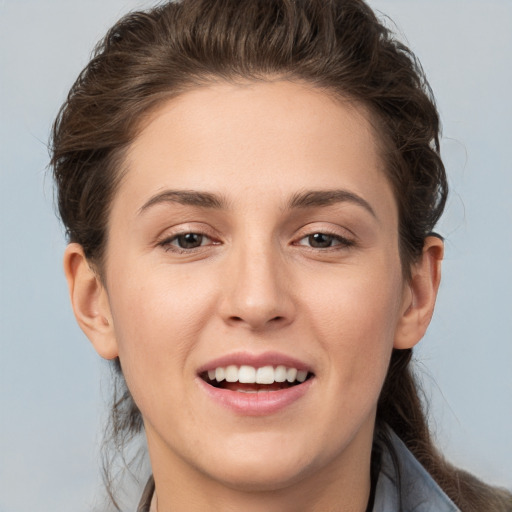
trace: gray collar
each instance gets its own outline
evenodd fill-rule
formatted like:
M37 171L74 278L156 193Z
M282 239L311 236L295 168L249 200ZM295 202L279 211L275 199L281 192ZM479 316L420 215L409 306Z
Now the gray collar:
M389 429L388 432L392 447L396 455L397 469L387 446L382 446L382 455L381 466L375 494L373 512L461 512L427 472L397 435Z

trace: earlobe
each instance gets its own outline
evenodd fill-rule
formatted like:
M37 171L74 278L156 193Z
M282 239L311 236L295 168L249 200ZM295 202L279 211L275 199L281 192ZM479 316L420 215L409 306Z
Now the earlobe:
M73 310L77 321L80 327L89 339L100 356L106 359L112 359L118 356L118 351L107 292L98 275L91 267L85 256L81 245L76 243L70 243L65 250L64 259L64 269L68 285Z
M443 240L436 236L430 236L425 239L423 251L419 260L412 266L410 279L404 294L403 312L396 330L394 348L399 349L406 349L411 348L419 342L424 335L432 317L441 277L441 264L444 252Z

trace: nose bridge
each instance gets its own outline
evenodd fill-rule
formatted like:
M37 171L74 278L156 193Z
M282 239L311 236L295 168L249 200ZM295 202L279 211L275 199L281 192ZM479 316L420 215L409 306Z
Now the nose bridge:
M233 323L242 323L253 329L261 329L273 325L283 325L290 322L293 316L293 306L290 291L287 285L286 270L282 255L277 246L268 236L256 234L246 238L233 246L227 267L227 277L229 281L223 303L223 315L226 321Z

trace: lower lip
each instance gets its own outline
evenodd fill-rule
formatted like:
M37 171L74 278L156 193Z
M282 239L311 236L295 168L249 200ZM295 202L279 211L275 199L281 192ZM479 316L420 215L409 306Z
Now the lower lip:
M314 378L311 378L300 384L287 388L281 390L255 393L247 393L234 391L215 387L208 384L198 376L197 378L199 385L213 401L242 415L256 416L273 414L286 408L304 396L310 388Z

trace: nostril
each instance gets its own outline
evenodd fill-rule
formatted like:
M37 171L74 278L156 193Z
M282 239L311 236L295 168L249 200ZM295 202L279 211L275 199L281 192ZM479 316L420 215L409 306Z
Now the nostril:
M279 323L284 321L285 320L285 316L277 316L272 318L271 318L266 322L267 324L274 323ZM231 316L229 320L235 323L244 323L247 321L242 318L243 317L237 316Z

